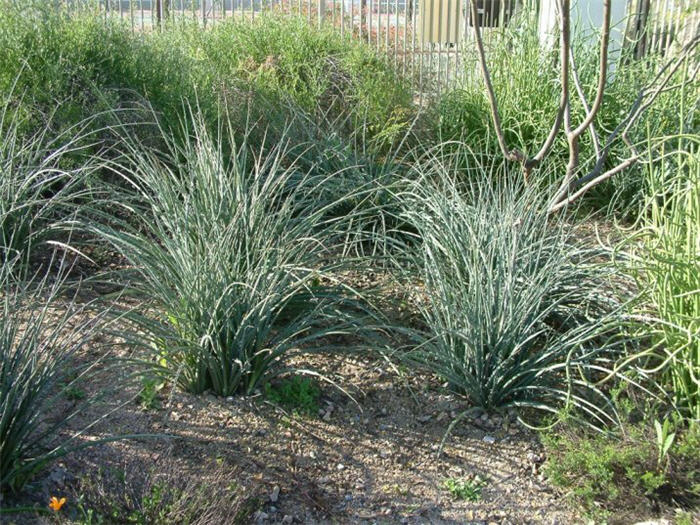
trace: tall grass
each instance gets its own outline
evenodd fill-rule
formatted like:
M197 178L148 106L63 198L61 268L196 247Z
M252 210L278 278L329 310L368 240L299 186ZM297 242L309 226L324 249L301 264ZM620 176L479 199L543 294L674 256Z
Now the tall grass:
M0 60L0 89L10 85L23 66L26 71L17 89L23 96L23 110L27 119L25 128L30 131L40 127L40 115L50 110L56 100L63 102L54 121L56 131L68 127L97 111L119 108L143 97L159 114L160 121L174 132L178 132L183 100L198 104L212 132L222 106L237 123L236 130L244 130L248 121L260 121L265 129L277 124L281 129L290 117L289 109L305 111L311 117L335 119L344 114L350 119L339 119L338 133L352 133L355 125L366 124L365 135L380 148L389 145L406 130L413 113L410 85L370 47L349 39L343 39L337 31L328 28L319 30L300 18L269 14L250 20L227 20L204 32L198 25L180 24L165 27L163 31L133 34L128 25L115 19L107 20L94 15L59 16L50 5L35 1L32 8L7 0L0 0L0 52L5 59Z
M651 335L651 347L645 354L649 359L647 365L657 373L678 407L687 418L700 420L700 164L698 155L700 144L695 137L684 137L685 150L671 152L661 156L661 162L650 163L647 168L650 193L645 213L640 220L640 229L632 234L627 241L632 248L631 270L636 277L641 294L645 326L641 330Z
M594 426L601 427L616 422L615 409L597 383L625 349L616 327L619 306L606 286L609 272L595 261L596 251L580 245L562 219L548 219L541 206L541 195L515 184L490 182L486 174L461 184L449 165L437 156L427 159L410 189L398 197L404 203L404 220L415 228L418 239L416 248L407 247L406 256L415 270L404 277L422 283L424 289L417 299L424 327L417 335L417 346L407 355L411 361L432 371L448 383L452 390L488 412L516 408L553 414L566 409L585 417Z
M224 155L219 137L210 135L201 117L196 117L194 127L186 131L191 139L181 146L163 129L164 139L170 148L163 154L134 145L126 162L114 167L131 191L131 195L116 194L112 206L117 226L94 228L123 255L134 269L132 290L150 305L148 313L130 316L139 328L134 341L144 347L152 359L151 370L194 393L211 390L220 395L248 394L284 369L289 356L331 334L357 331L350 306L352 293L346 293L329 272L339 264L334 261L338 241L344 235L343 220L325 218L330 204L321 207L315 200L327 179L296 170L284 143L257 151L245 143L236 148L232 157ZM119 220L119 209L128 214L128 220ZM124 203L136 200L132 208L126 210ZM220 132L228 134L232 130L226 125Z

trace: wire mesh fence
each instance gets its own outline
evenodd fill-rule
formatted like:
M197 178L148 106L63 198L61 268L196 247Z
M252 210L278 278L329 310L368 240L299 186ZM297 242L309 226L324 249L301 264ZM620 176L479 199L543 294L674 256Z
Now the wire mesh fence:
M360 39L376 49L413 81L420 95L427 89L439 92L458 81L467 67L475 64L473 25L478 23L487 44L501 37L503 30L516 19L531 17L535 24L543 16L551 16L557 0L204 0L53 0L57 8L69 13L87 9L99 16L120 18L135 32L151 31L178 24L195 24L204 29L228 19L253 20L266 12L275 12L304 17L319 28L334 27L345 37ZM700 0L612 0L626 3L624 27L624 44L637 58L646 54L667 52L678 39L690 38L697 33L700 22ZM472 21L470 1L477 2L477 19Z

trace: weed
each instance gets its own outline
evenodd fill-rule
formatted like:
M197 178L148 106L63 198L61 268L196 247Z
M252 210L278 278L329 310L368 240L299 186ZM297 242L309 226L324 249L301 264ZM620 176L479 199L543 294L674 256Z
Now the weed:
M553 484L566 489L572 503L583 508L595 519L614 517L625 510L636 509L645 512L656 507L662 502L675 507L692 508L700 496L696 479L699 466L696 453L694 458L688 455L690 447L697 445L696 431L691 429L676 443L668 449L665 463L659 463L657 446L651 435L653 431L643 424L625 427L625 434L621 436L582 433L574 427L560 428L556 434L552 432L542 437L549 456L544 466L544 472Z
M231 480L233 473L218 471L215 476L209 476L206 481L192 479L170 469L164 469L160 464L158 469L128 468L123 479L114 479L102 472L95 476L80 479L75 490L80 496L76 499L82 525L95 525L103 523L125 523L163 525L171 523L180 523L190 525L202 525L210 523L249 523L254 512L260 508L260 499L254 490L246 490Z
M320 390L316 381L311 378L302 376L293 376L273 383L266 384L265 389L265 395L268 400L291 410L297 415L312 416L318 415Z
M142 378L142 387L139 393L139 399L140 405L143 410L158 410L161 408L161 404L159 396L159 393L165 385L164 381L160 377L147 376Z
M444 486L455 499L471 502L477 502L481 500L482 496L482 489L488 484L483 480L477 476L471 479L453 478L445 479Z

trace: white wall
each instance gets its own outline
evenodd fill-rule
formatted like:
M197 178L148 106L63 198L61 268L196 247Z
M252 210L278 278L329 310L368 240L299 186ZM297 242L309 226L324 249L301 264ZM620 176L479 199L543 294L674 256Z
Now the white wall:
M572 0L572 32L575 39L583 37L584 41L596 42L596 38L600 33L603 20L603 0ZM611 64L613 64L622 46L626 24L626 15L628 0L611 0L611 24L610 47ZM541 0L541 7L539 25L540 38L545 45L551 47L556 40L558 22L557 17L557 0Z

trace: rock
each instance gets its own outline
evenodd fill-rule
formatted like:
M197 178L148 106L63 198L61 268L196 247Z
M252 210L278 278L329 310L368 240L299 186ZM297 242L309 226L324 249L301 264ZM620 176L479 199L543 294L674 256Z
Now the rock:
M424 416L420 416L416 418L418 422L425 423L430 420L432 416L430 415L426 415Z
M280 487L276 485L275 485L270 495L270 501L274 503L278 501L279 496L280 492Z
M268 509L269 513L271 514L275 514L277 512L277 508L274 506L270 506Z
M351 494L346 494L344 498L347 501L352 501L353 499L353 495Z
M256 512L255 517L256 522L261 523L269 519L269 515L266 513L261 511L257 511L259 512Z
M386 450L381 450L379 454L382 459L386 459L387 458L391 455L390 451Z
M285 515L282 520L282 523L289 524L293 523L294 519L291 515Z
M493 444L496 442L496 438L492 436L487 435L483 437L482 441L488 444Z
M235 401L235 397L233 396L229 396L225 398L225 401L229 403L233 403Z
M345 466L341 463L340 462L337 466L337 470L340 471L344 470L345 468Z

